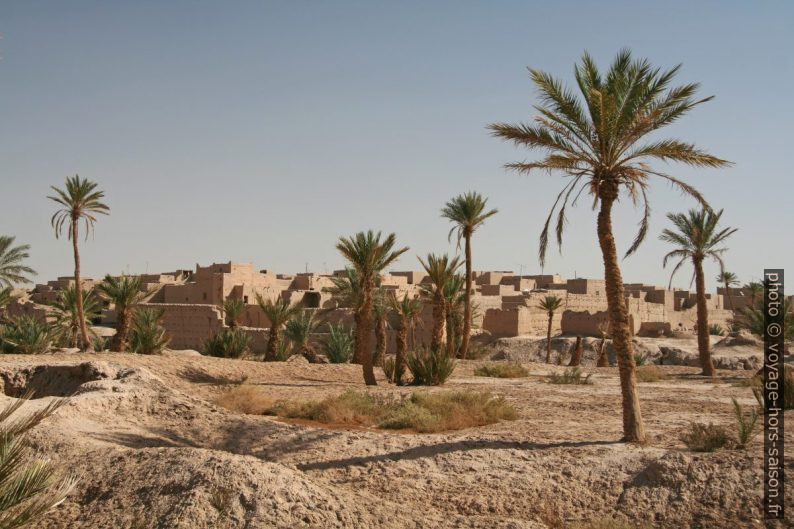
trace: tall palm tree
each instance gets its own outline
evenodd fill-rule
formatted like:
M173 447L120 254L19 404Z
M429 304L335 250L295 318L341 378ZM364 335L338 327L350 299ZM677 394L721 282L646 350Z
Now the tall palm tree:
M274 300L270 298L264 299L261 295L257 293L256 298L258 304L270 322L269 337L264 359L266 361L275 361L280 344L281 334L281 329L292 317L300 312L304 308L300 305L291 305L286 299L279 297Z
M15 239L13 236L0 236L0 287L11 287L17 283L22 283L27 284L31 283L27 276L36 274L35 270L21 263L29 257L28 250L30 249L30 245L25 245L13 246Z
M111 209L101 201L104 197L104 192L97 189L97 184L87 179L81 179L78 175L66 179L65 189L51 186L56 195L47 197L61 206L51 218L51 223L55 231L56 239L66 230L68 239L72 240L74 259L74 278L76 286L78 319L81 323L81 330L82 350L90 350L91 346L85 321L82 295L81 272L81 264L78 244L79 224L82 219L84 224L86 240L92 230L98 214L108 215Z
M715 213L704 210L691 209L688 213L670 213L666 216L674 225L676 231L665 228L660 236L660 240L676 245L676 249L665 255L663 262L664 267L670 259L680 259L671 273L670 285L675 274L687 260L691 260L694 268L694 278L696 287L698 346L701 365L705 376L714 376L714 368L710 353L708 322L708 315L703 267L703 261L708 258L714 259L720 266L721 270L724 270L722 255L727 249L722 245L728 237L737 231L734 227L719 228L718 224L722 215L722 210Z
M735 309L732 297L730 291L731 287L739 284L738 278L735 273L727 271L722 271L716 278L717 282L723 284L725 291L725 295L728 301L731 312L735 310Z
M622 397L624 441L643 441L646 437L640 409L628 314L611 220L613 206L623 190L633 201L644 203L644 213L639 230L627 253L632 254L646 237L650 212L646 192L650 177L659 177L691 196L707 207L705 200L691 185L651 167L651 161L676 161L697 167L722 167L729 163L676 139L660 139L649 136L711 98L696 99L697 83L670 88L679 66L665 71L654 67L646 60L634 60L627 49L618 54L606 75L602 76L590 55L585 53L574 73L581 95L577 96L560 81L541 71L530 70L532 79L540 91L541 104L536 106L535 124L494 124L490 126L494 135L533 149L545 151L545 156L539 160L509 164L509 168L526 173L540 172L559 173L570 178L555 201L541 233L539 249L540 263L544 263L551 219L557 208L556 237L560 248L566 219L565 210L572 197L572 206L583 191L592 195L594 207L598 209L597 233L604 263L608 310L614 343L618 358Z
M398 385L402 385L401 375L404 370L405 358L408 348L408 341L409 333L414 329L422 311L422 303L420 299L411 296L406 292L403 297L398 299L394 293L390 293L389 299L389 303L393 311L397 314L399 323L398 324L396 336L396 351L395 366L394 370L395 378L394 382Z
M59 291L56 299L52 304L56 311L54 324L61 340L71 347L77 347L81 327L77 307L77 300L76 285L72 284ZM86 325L101 314L99 302L90 290L83 290L83 313Z
M447 309L444 293L448 283L452 281L462 263L457 256L451 259L445 254L438 256L430 252L425 262L420 256L418 259L428 275L430 280L430 284L422 286L425 296L433 301L433 313L434 325L431 344L431 350L437 351L444 346L445 342L446 313Z
M408 250L408 247L395 249L396 237L394 233L390 234L381 241L381 232L368 231L359 232L350 237L341 237L335 247L347 260L358 275L361 292L361 301L355 333L356 341L356 357L361 359L364 380L367 385L376 385L372 359L371 338L373 320L374 304L373 293L376 287L376 282L382 272Z
M110 342L110 351L117 352L123 351L127 345L127 341L135 307L144 301L153 292L143 289L140 276L134 276L124 275L117 277L106 275L102 282L97 287L99 292L102 297L114 304L117 320L117 331Z
M547 349L545 362L550 363L551 345L551 335L553 318L555 313L563 304L563 299L554 295L548 295L539 301L537 308L538 308L546 312L548 317L547 334Z
M463 334L461 338L460 357L466 358L470 340L472 316L471 311L472 271L472 256L471 239L474 232L480 226L490 217L498 213L497 209L486 210L488 199L476 192L467 192L452 199L446 204L441 213L442 217L450 220L456 225L450 230L448 239L452 237L453 233L457 233L458 249L462 239L465 243L465 290L464 323Z

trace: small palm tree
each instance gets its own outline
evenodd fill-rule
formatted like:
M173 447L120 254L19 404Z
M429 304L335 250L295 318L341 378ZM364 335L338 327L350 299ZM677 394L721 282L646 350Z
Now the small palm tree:
M463 320L463 334L461 338L460 356L466 359L471 331L472 310L471 303L472 279L472 254L471 241L474 231L484 223L490 217L498 213L497 209L487 210L487 199L476 192L468 192L453 198L448 202L442 210L442 217L450 220L456 225L450 230L449 238L457 232L458 249L462 239L465 243L465 300Z
M763 302L760 300L753 306L744 307L741 311L745 317L741 324L741 326L753 334L763 338L765 333L766 325L764 314ZM783 332L784 338L787 342L794 340L794 311L792 311L792 304L790 298L785 298L783 305Z
M447 351L448 355L455 355L456 349L462 358L462 353L459 349L462 343L465 325L466 312L465 293L465 277L457 273L446 283L443 294L444 295L446 319Z
M406 356L408 349L408 337L418 322L423 308L420 298L412 297L406 292L400 300L393 292L389 297L389 303L393 311L397 314L399 323L396 332L396 350L395 367L393 371L395 377L394 382L398 385L402 385L401 375L404 371Z
M422 286L425 297L433 300L433 313L434 325L431 344L431 349L438 352L446 343L445 334L447 305L444 293L449 282L453 281L458 269L462 264L457 256L451 259L445 254L439 256L429 253L425 261L420 257L418 258L429 277L430 284Z
M708 207L704 198L689 184L653 168L651 161L681 162L694 167L723 167L729 163L700 150L692 144L673 139L653 137L655 133L711 98L696 99L697 83L671 87L679 66L665 71L654 67L646 60L634 60L629 50L622 50L617 56L606 74L602 75L591 56L585 53L574 71L580 96L565 87L562 82L541 71L530 70L532 79L540 92L541 103L534 108L538 113L533 124L494 124L490 126L494 135L532 149L544 150L545 154L540 160L508 164L509 168L526 173L543 172L560 174L570 178L557 197L541 232L539 250L540 263L544 263L551 220L556 210L556 239L560 249L566 219L565 210L570 201L573 206L583 191L592 195L594 208L598 208L597 235L604 263L607 300L612 336L618 360L622 395L624 441L643 442L646 437L640 409L628 312L612 226L612 209L622 191L635 202L642 202L644 211L639 230L627 253L632 255L647 235L650 209L647 199L647 189L651 177L663 179Z
M279 297L274 300L270 298L265 300L260 294L256 294L256 299L258 304L270 322L269 337L264 359L266 361L275 361L280 347L281 333L281 327L285 325L291 318L302 310L301 305L291 305L286 299Z
M727 271L722 271L716 278L717 282L723 284L725 291L725 295L727 299L729 304L730 310L735 310L732 297L730 292L730 288L739 284L738 278L735 273Z
M550 363L551 345L551 335L553 318L555 313L563 304L563 299L557 296L549 295L540 300L537 307L538 308L546 312L548 317L547 334L547 349L545 362Z
M606 342L609 335L609 327L608 322L602 322L598 324L598 329L601 340L599 347L599 355L597 361L597 367L609 367L609 362L606 349Z
M294 352L300 352L305 358L311 362L316 362L316 350L311 340L311 335L315 333L320 323L315 317L313 310L304 310L293 316L293 318L286 322L284 332L285 336L292 343Z
M0 288L0 310L4 309L11 301L13 299L12 292L12 287L6 287L4 288Z
M349 361L351 357L354 344L353 333L343 325L339 324L328 324L328 336L322 345L324 353L331 363L345 363Z
M0 529L15 529L26 525L38 519L48 511L60 504L76 485L77 479L72 476L64 476L48 459L35 459L31 460L26 436L27 432L57 411L66 401L62 399L53 401L45 407L22 418L9 420L33 394L27 393L0 411L0 474Z
M240 316L245 310L245 305L242 299L227 297L224 301L222 310L230 327L237 327L237 321Z
M135 311L132 322L132 326L129 335L129 351L139 354L160 354L167 346L170 341L170 339L161 324L164 313L163 309L141 308Z
M13 246L15 239L13 236L0 236L0 287L7 287L9 288L18 283L27 284L31 283L27 276L37 274L33 269L23 264L24 260L29 258L28 250L30 249L30 245Z
M675 230L665 229L660 236L660 240L676 245L676 249L665 255L663 262L664 267L670 259L680 259L672 271L670 281L670 286L675 274L688 259L692 262L694 269L694 279L696 287L698 344L700 360L704 376L714 376L714 368L710 353L708 316L703 261L708 258L714 259L720 266L721 270L724 270L722 255L728 249L722 246L728 237L738 230L733 228L719 228L718 225L722 215L722 210L715 213L704 210L691 209L688 213L670 213L666 216L675 225Z
M382 272L408 250L408 247L395 249L396 237L392 232L381 241L381 233L370 230L366 232L360 232L350 237L341 237L336 245L337 249L349 263L358 275L361 289L361 300L356 329L356 357L361 359L364 379L367 385L377 385L373 368L370 334L372 332L374 305L373 296L377 281Z
M107 275L97 288L102 297L114 304L117 318L117 331L110 343L110 350L114 352L122 352L126 346L130 327L132 320L133 310L152 293L146 290L141 290L142 284L139 276L132 276L124 275L117 277Z
M764 287L762 283L757 281L752 281L746 284L742 287L750 292L750 306L755 308L756 300L762 296L764 291Z
M61 206L50 219L57 239L66 230L68 239L72 241L74 258L74 279L76 286L78 319L81 323L82 350L90 350L91 346L85 321L82 295L81 266L78 242L80 220L84 223L86 240L92 230L98 214L108 215L109 207L103 203L104 193L97 189L97 183L76 176L67 178L64 190L51 186L56 195L47 197Z
M56 299L51 305L56 309L54 327L59 335L61 342L69 347L77 347L79 340L81 325L77 308L77 296L75 284L71 284L59 291ZM83 316L87 325L101 314L99 302L89 289L82 292L83 300ZM92 338L96 336L92 331L88 330Z

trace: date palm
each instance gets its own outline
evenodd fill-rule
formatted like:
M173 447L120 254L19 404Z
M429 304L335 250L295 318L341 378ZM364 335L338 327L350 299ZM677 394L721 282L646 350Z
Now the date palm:
M750 298L750 306L755 307L756 299L761 297L763 295L764 287L762 283L757 281L751 281L743 286L743 289L749 290Z
M466 311L465 306L465 277L456 273L446 284L444 290L445 309L446 317L447 351L448 355L453 356L457 348L462 345L462 337L464 332L465 324L464 320ZM459 349L457 349L460 356L463 356Z
M110 343L110 351L117 352L123 351L127 345L129 331L132 323L133 312L136 306L143 302L153 292L142 289L142 284L139 276L124 275L117 277L107 275L97 288L102 297L114 304L117 319L116 332Z
M241 299L231 297L227 297L223 303L222 310L228 323L229 327L237 327L237 321L241 315L245 310L245 302Z
M83 350L90 350L91 346L85 321L82 295L81 270L81 265L78 242L79 236L79 223L83 222L86 241L89 234L93 229L98 214L108 215L110 210L108 206L103 203L104 193L97 189L97 184L87 179L81 179L78 174L73 177L67 177L64 189L51 186L56 195L47 197L57 203L60 207L51 218L51 223L57 239L66 230L68 239L72 241L74 258L74 278L76 286L78 319L81 323L80 330Z
M77 296L75 284L71 284L59 291L56 300L51 304L56 310L54 325L61 341L70 347L77 347L79 339L81 326L77 306ZM101 308L97 299L90 290L83 290L83 314L86 325L101 314ZM91 338L95 336L90 330Z
M622 50L603 77L590 55L585 53L574 71L580 95L566 88L561 81L539 70L530 70L531 77L540 92L541 104L534 106L537 113L534 124L494 124L490 126L494 135L532 149L544 151L545 155L538 160L508 164L509 168L525 173L544 172L561 174L569 179L557 197L541 232L539 250L540 263L544 264L551 220L556 211L556 239L561 250L566 206L574 204L584 191L592 196L594 209L598 209L597 232L604 263L608 310L614 345L617 353L622 395L624 441L643 441L646 437L640 409L628 314L612 225L612 210L622 191L636 204L642 203L644 212L637 235L627 251L627 256L637 249L647 234L650 211L646 193L652 176L666 181L707 207L705 199L690 185L651 166L652 161L679 162L696 167L723 167L729 163L705 152L690 143L656 136L657 131L676 121L697 106L712 98L695 98L699 85L694 83L670 87L680 66L667 70L655 68L646 60L634 60L628 50Z
M355 326L357 329L360 324L359 320L363 298L361 281L358 273L354 268L345 267L344 275L330 278L334 286L328 290L341 306L352 309ZM358 357L359 349L356 345L358 334L354 332L354 355L352 361L354 363L363 364L363 358ZM380 278L378 277L376 281L376 287L379 286Z
M732 297L730 292L730 288L739 284L738 278L735 273L727 271L723 271L718 275L716 279L718 283L722 283L724 287L725 291L725 295L728 301L731 312L735 310L735 309Z
M373 323L374 303L373 296L377 281L382 272L408 250L408 247L395 249L396 237L393 232L381 240L381 233L370 230L366 232L359 232L350 237L341 237L335 247L349 263L358 275L361 292L361 301L355 333L356 341L356 357L361 359L364 379L367 385L376 385L372 359L371 336Z
M376 342L373 363L382 367L386 356L388 336L388 320L389 306L385 291L380 288L375 288L373 295L373 306L374 326Z
M456 274L462 263L457 256L451 259L445 254L437 256L431 252L424 261L420 256L418 259L428 275L430 283L422 286L424 295L433 302L433 316L434 324L431 343L431 349L436 352L446 344L445 334L447 306L444 294L449 282L453 281Z
M11 236L0 236L0 287L11 287L15 284L27 284L31 283L30 279L26 276L37 274L33 269L23 264L24 261L29 258L29 245L24 245L14 246L15 237Z
M404 370L405 360L408 349L408 337L415 327L420 318L423 307L421 300L415 297L410 297L407 291L402 298L398 298L394 293L390 293L388 299L391 307L398 317L398 326L396 330L396 353L394 373L395 378L394 382L398 385L402 385L401 376Z
M465 300L463 320L463 333L461 339L460 356L465 359L468 352L471 331L472 311L471 302L472 280L472 252L471 241L474 231L478 228L489 218L497 213L497 209L487 210L487 199L476 192L468 192L450 199L442 210L441 216L448 219L456 225L449 232L449 239L455 232L457 236L458 249L462 239L465 245Z
M699 356L704 376L714 376L714 368L710 353L708 314L703 263L704 259L714 259L724 271L722 256L727 249L723 245L727 238L738 230L734 228L720 228L719 224L722 214L722 210L715 213L702 209L692 209L687 213L669 213L667 216L676 229L664 229L659 239L672 244L678 247L665 255L663 262L664 267L670 259L680 259L671 272L670 285L676 272L689 260L693 263L697 305L697 327Z
M4 288L0 288L0 311L6 307L11 301L13 299L12 294L12 287L6 287Z
M303 309L302 305L291 305L286 299L279 297L274 300L271 298L266 299L257 293L256 297L257 303L270 322L269 337L264 359L266 361L276 361L281 339L281 329L289 320Z
M314 345L311 340L311 335L315 333L320 323L315 317L314 311L309 310L302 310L286 322L284 334L287 339L289 339L293 346L293 351L301 353L305 358L311 362L315 362L316 358L316 350Z
M547 334L547 341L546 346L547 346L545 363L550 363L551 345L551 335L553 319L555 312L562 306L563 301L559 296L549 295L540 300L537 307L538 308L546 312L548 317Z

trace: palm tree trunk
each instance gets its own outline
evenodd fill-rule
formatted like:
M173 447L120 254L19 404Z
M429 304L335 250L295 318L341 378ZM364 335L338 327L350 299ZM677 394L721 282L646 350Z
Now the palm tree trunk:
M357 355L361 360L364 380L366 385L377 385L373 367L373 357L371 343L371 338L373 318L373 298L372 293L374 286L372 279L367 279L364 284L362 305L361 307L359 323L356 330L357 340Z
M724 283L726 294L726 296L728 300L729 306L731 311L735 311L735 310L732 298L730 292L730 288L727 282Z
M129 311L126 307L117 311L117 330L112 340L110 350L113 352L122 352L126 344L128 332L129 332Z
M693 263L695 270L696 296L697 304L697 325L698 347L701 366L703 370L702 374L706 376L714 376L714 368L710 353L710 342L708 326L708 314L705 287L705 280L702 265L702 259L693 258Z
M624 294L624 288L612 231L611 214L612 205L618 194L617 184L613 182L602 183L600 209L598 214L597 231L605 269L605 283L612 337L616 352L619 370L622 398L624 442L645 442L646 436L641 414L636 375L636 369L629 325L629 317Z
M402 385L402 379L401 377L405 360L405 353L407 349L408 333L407 322L403 319L400 324L400 328L397 333L396 338L396 355L394 367L394 372L393 376L395 384L399 386Z
M550 362L551 346L551 335L552 327L553 313L549 313L548 317L547 336L546 353L546 357L545 362L548 363Z
M378 365L382 367L385 359L385 355L387 347L387 337L386 320L384 315L376 314L375 319L375 330L376 344L375 353L373 357L373 364Z
M472 263L471 234L466 232L465 237L465 289L464 319L460 350L460 357L465 359L467 356L471 331L472 316L471 303L472 277Z
M267 346L264 359L266 361L275 361L276 357L276 353L278 349L279 343L279 327L272 321L269 331L268 343Z
M580 366L583 352L582 340L581 336L577 336L571 352L571 358L567 367L571 367Z
M439 291L437 291L433 308L434 327L431 345L431 349L435 352L440 350L444 345L444 338L446 321L445 312L445 302Z
M354 328L354 353L352 358L351 363L358 364L363 364L363 357L361 354L361 349L360 345L361 341L361 331L362 327L361 318L361 312L362 308L360 306L353 314L355 330Z
M81 281L81 271L79 250L78 241L78 223L79 219L73 216L71 225L74 259L74 276L75 282L77 314L80 327L80 331L82 343L81 351L91 351L92 349L88 334L84 313L83 300L83 295Z
M600 344L599 349L599 356L597 362L597 367L609 367L608 357L606 353L606 337L603 337Z
M446 341L447 355L451 357L455 354L454 348L456 339L453 320L451 316L451 310L449 307L445 307L446 317L445 327L446 333Z

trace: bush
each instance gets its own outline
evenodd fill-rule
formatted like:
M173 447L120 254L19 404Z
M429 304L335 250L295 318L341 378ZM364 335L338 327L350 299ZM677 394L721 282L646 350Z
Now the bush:
M394 382L398 378L397 376L398 374L401 381L404 375L406 367L404 362L400 366L399 373L395 373L396 361L395 357L387 357L384 361L383 366L383 370L386 377L390 382Z
M726 430L722 426L711 424L691 423L688 431L681 435L680 440L691 450L697 452L712 452L727 445L729 440Z
M292 402L281 401L271 407L268 413L286 418L303 419L326 423L376 427L386 429L410 429L420 432L435 432L460 429L494 423L503 420L513 420L517 418L516 410L501 397L495 397L489 392L456 391L427 393L418 391L405 398L396 398L352 390L348 390L340 395L319 401Z
M412 353L407 355L406 362L407 366L413 377L413 384L418 385L441 385L450 377L455 367L455 359L447 354L443 347L436 350L430 349L420 349Z
M289 359L293 354L293 349L289 343L285 341L281 341L276 348L274 360L283 362Z
M668 378L667 374L658 367L654 365L640 366L636 371L638 382L656 382L661 380L665 380Z
M477 368L473 373L477 376L500 378L520 378L529 376L529 371L520 364L516 362L510 362L508 363L494 363Z
M264 395L261 389L253 385L243 384L230 389L226 391L212 401L217 405L235 412L247 414L262 415L269 411L274 406L274 401Z
M160 323L164 313L163 310L145 308L137 310L134 316L129 336L129 348L131 352L142 354L160 354L166 347L170 341L166 334L165 330Z
M4 353L23 354L38 354L45 353L51 348L55 335L50 326L30 316L23 315L11 319L0 326L0 348Z
M226 358L239 358L249 351L250 337L244 331L239 328L232 328L228 327L222 329L217 333L206 340L202 352L205 355Z
M783 376L780 380L779 390L782 385L782 392L783 408L786 410L794 408L794 369L785 366ZM750 379L750 384L754 395L760 406L764 409L764 382L762 376L757 376Z
M710 324L708 328L708 331L710 335L719 336L724 336L725 332L723 328L720 325L716 324Z
M558 373L553 373L549 375L548 382L554 384L561 384L584 385L594 383L590 380L592 375L588 373L584 378L580 367L573 367L565 370L560 374Z
M754 408L749 415L745 415L742 407L734 397L732 401L737 424L737 428L738 446L741 448L746 448L746 446L753 436L753 432L759 415L758 410Z
M111 339L112 338L98 335L94 335L91 339L92 347L95 352L108 351Z
M642 366L646 364L649 357L645 354L639 353L634 353L633 358L634 356L635 365L638 366Z
M331 363L346 363L351 359L354 343L354 339L351 331L347 329L342 325L328 324L328 336L323 344L323 351Z

